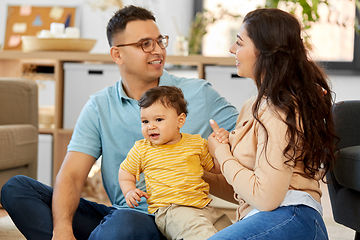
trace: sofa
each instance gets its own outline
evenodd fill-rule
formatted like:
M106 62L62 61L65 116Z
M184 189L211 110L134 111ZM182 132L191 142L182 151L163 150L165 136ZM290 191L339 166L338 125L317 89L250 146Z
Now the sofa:
M38 140L38 88L35 81L17 78L0 78L0 189L12 176L19 175L25 175L35 179L37 178L37 162Z
M338 223L350 228L356 231L355 239L360 239L360 100L344 101L334 104L332 111L334 122L335 132L339 139L337 146L339 153L336 159L336 162L332 170L327 174L328 188L332 209L334 220Z

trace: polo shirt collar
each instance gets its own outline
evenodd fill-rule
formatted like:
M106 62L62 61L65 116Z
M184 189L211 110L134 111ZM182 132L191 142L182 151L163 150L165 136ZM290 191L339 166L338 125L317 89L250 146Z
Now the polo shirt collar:
M163 74L160 78L159 82L159 86L165 86L163 85L169 86L167 85L172 85L172 83L170 75L166 70L163 70ZM122 83L122 79L121 77L119 82L118 80L119 88L119 93L120 99L135 100L131 98L129 97L128 97L123 87Z

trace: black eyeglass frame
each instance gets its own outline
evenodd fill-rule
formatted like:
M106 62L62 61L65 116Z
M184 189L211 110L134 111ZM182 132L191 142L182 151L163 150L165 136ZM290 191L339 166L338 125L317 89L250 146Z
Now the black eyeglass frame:
M149 38L143 39L135 43L124 44L116 45L116 47L132 46L133 45L141 46L141 49L146 53L152 52L155 48L156 44L157 43L161 49L163 49L167 48L169 41L169 36L165 35L161 35L158 39L153 39ZM144 48L143 43L150 40L151 40L155 43L153 44L152 45L152 49L149 51L145 51ZM162 41L165 39L166 39L166 46L165 46ZM164 45L164 47L160 46L163 45Z

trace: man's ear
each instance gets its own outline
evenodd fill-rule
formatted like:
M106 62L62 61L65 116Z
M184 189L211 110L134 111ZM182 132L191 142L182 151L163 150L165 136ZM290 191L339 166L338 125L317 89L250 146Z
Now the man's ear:
M113 46L112 48L111 46L110 53L111 57L116 64L120 65L124 62L123 61L121 58L121 49L120 49L117 47Z
M185 113L181 113L178 117L178 125L179 129L185 124L186 118L186 114Z

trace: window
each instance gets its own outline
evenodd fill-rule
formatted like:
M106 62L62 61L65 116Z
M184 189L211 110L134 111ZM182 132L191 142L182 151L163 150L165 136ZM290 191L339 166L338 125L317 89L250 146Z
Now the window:
M341 0L329 0L330 9L324 4L320 4L318 10L320 17L319 21L313 24L311 28L306 32L310 37L314 47L314 59L320 61L346 61L350 62L353 60L354 44L353 44L355 32L354 30L355 8L354 2Z
M313 45L312 54L313 60L324 63L326 69L360 70L360 36L354 32L354 22L356 10L354 1L348 0L328 0L330 7L329 9L325 4L320 4L318 10L321 19L305 32L311 37L309 42ZM210 24L207 29L208 33L204 36L202 52L204 56L230 56L229 49L230 45L235 41L235 38L243 19L235 19L225 18L227 19L217 20L214 24ZM243 1L221 0L203 0L203 8L215 13L219 11L218 4L232 13L245 16L248 12L265 5L265 0L249 0ZM285 5L279 7L285 9Z

